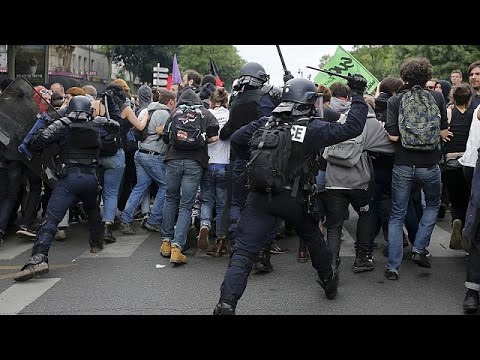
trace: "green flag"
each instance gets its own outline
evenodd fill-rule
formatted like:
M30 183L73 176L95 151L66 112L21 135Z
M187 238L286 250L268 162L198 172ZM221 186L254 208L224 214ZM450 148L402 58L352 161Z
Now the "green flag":
M340 46L339 46L331 59L321 68L341 75L356 74L361 74L367 79L367 93L374 93L379 82L364 66L349 53ZM338 82L347 83L345 79L335 76L330 75L325 73L319 72L313 81L317 84L322 84L328 87L333 83Z

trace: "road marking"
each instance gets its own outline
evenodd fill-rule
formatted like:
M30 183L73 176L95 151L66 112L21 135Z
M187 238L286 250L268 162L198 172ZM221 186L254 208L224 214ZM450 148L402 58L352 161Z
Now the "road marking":
M453 250L449 248L451 233L443 229L442 227L435 225L432 232L430 244L428 248L429 251L433 257L465 257L466 253L462 250ZM352 215L349 220L345 221L344 230L344 236L342 237L340 255L343 256L355 256L354 242L356 238L351 236L349 230L353 232L356 231L357 218L352 219ZM382 240L383 242L383 235Z
M146 234L144 235L133 235L117 236L117 241L112 244L105 244L103 250L97 253L90 253L89 249L78 258L105 258L130 257L133 253L145 240L151 234Z
M74 266L76 266L79 264L55 264L53 265L49 265L49 270L55 269L59 269L66 268ZM22 265L1 265L0 267L0 271L3 270L19 270L24 266ZM17 272L13 273L10 273L2 275L0 275L0 280L11 279L13 279L17 273Z
M22 241L19 243L17 242L7 241L2 244L0 252L0 260L9 260L13 259L22 253L32 248L34 243L33 241L23 240L19 239Z
M38 298L62 278L40 278L38 279L34 279L27 282L14 284L0 294L0 314L5 315L12 315L17 314L27 306Z

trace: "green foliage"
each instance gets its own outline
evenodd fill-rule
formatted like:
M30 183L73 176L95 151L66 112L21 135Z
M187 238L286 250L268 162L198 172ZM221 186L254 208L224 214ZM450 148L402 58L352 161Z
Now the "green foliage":
M179 49L179 45L113 45L111 50L112 54L112 58L115 63L123 62L124 64L125 70L132 73L134 77L138 76L141 82L153 83L153 67L159 63L163 67L167 67L171 72L173 56Z
M387 76L398 76L398 66L395 59L393 47L388 45L366 45L364 46L355 46L351 54L359 61L380 81Z
M480 58L480 46L476 45L360 45L355 47L351 54L365 66L377 79L381 80L388 76L399 76L399 68L404 61L409 58L418 58L423 57L429 59L433 66L433 77L440 79L444 79L449 80L451 71L457 69L462 71L464 81L468 81L468 77L467 70L469 65Z
M230 90L233 81L238 75L240 68L246 61L239 56L236 48L232 45L181 45L179 54L177 54L177 58L181 72L190 69L198 71L202 75L210 74L210 57L212 58L217 68L218 74L225 84L225 89Z
M404 46L396 46L395 51L399 67L405 59L413 57L423 57L429 59L429 60L433 66L433 77L440 79L444 79L449 80L451 71L457 69L462 72L464 81L468 81L468 77L467 70L469 65L480 58L480 46L476 45L408 45Z
M328 54L325 54L320 58L318 68L323 68L323 66L331 60L332 56Z

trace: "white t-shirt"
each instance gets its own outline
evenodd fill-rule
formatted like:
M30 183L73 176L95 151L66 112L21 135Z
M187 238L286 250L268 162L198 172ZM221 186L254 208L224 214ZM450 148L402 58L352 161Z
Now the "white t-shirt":
M229 164L230 146L230 140L220 140L220 139L214 143L208 144L209 164ZM229 110L222 106L218 108L212 109L208 109L215 117L218 121L219 125L219 131L221 130L229 118Z
M480 104L474 111L468 138L464 155L457 160L464 166L475 167L477 160L478 154L477 150L480 146L480 121L477 116L480 106Z

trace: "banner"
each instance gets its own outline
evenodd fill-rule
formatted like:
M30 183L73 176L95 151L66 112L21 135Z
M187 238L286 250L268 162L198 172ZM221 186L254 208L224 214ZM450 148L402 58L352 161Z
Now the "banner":
M23 77L34 85L45 85L48 81L48 45L19 45L15 58L15 77Z
M224 83L220 78L218 72L217 68L212 58L210 58L210 72L216 79L216 86L218 86L223 87Z
M341 75L355 74L359 74L365 77L367 81L367 93L374 93L379 82L364 66L349 53L340 46L338 46L337 50L330 60L321 68ZM348 83L345 79L320 72L319 72L314 79L314 84L322 84L328 87L335 82Z

